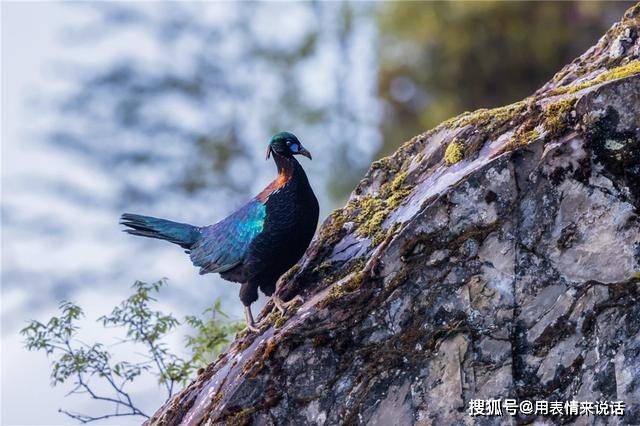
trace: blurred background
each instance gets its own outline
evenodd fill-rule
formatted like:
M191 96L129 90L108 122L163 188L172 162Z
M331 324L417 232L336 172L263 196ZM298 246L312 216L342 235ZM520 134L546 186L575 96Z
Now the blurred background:
M261 189L275 174L274 164L264 161L264 148L272 133L286 129L296 134L315 157L304 165L321 204L321 219L345 201L372 161L393 151L405 140L462 111L507 104L525 97L592 44L620 17L629 4L621 2L323 3L22 3L2 2L2 273L1 424L68 424L74 422L57 413L58 407L90 412L95 406L82 398L63 399L69 389L49 387L49 363L42 353L27 353L18 332L29 319L48 319L63 298L77 302L88 312L84 337L91 341L108 339L94 321L130 294L133 281L169 278L169 287L161 293L159 304L176 315L197 314L221 297L225 311L240 319L241 309L236 286L213 276L199 276L183 252L170 244L125 236L116 222L123 211L153 215L196 224L210 224L228 214ZM136 390L142 406L152 412L162 401L150 382ZM183 349L182 336L176 335L172 345L177 353ZM137 423L135 418L110 423Z

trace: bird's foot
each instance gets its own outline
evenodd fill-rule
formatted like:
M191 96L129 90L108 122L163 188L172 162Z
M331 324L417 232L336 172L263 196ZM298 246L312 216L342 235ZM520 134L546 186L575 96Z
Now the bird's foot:
M255 324L246 323L246 329L251 332L258 333L260 332L260 328L256 327Z
M255 324L251 310L249 306L245 306L244 309L246 325L246 329L250 331L255 333L259 333L260 329Z
M275 306L280 312L283 316L284 315L286 311L290 306L304 302L304 300L301 296L297 296L288 302L285 302L277 296L273 294L272 299L272 300Z

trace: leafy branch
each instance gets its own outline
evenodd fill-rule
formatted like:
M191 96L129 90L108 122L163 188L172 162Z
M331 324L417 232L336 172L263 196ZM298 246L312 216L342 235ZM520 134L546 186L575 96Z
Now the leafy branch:
M194 335L186 336L186 345L192 355L186 359L171 353L163 339L182 324L173 315L152 309L151 304L157 300L153 297L166 283L166 279L152 283L138 281L133 285L134 293L112 310L110 314L101 317L97 320L106 328L118 328L124 330L125 338L119 342L144 346L146 354L140 362L114 361L114 355L101 343L87 344L78 339L79 327L76 323L84 317L83 309L72 302L64 301L59 304L60 314L51 318L45 323L33 320L21 331L25 338L25 347L31 351L43 351L49 356L53 356L51 376L53 386L65 383L72 383L72 390L66 395L79 394L88 395L91 399L108 403L112 409L105 414L93 415L82 414L60 409L59 412L83 423L115 417L138 416L149 418L135 403L125 388L144 373L154 375L164 390L166 401L174 394L177 386L186 382L197 369L205 365L225 348L233 334L242 328L240 323L230 322L228 316L223 312L219 301L203 312L203 318L187 316L184 322L194 330ZM96 378L107 385L108 393L97 392L95 385Z

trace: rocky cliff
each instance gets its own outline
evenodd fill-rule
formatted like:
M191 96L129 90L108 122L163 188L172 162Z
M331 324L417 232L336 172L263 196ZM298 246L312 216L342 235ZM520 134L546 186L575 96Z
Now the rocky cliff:
M282 279L280 292L285 299L300 294L305 301L283 317L266 306L261 334L239 336L230 349L155 414L150 424L362 424L383 425L561 423L588 424L640 424L640 61L640 7L634 7L593 47L566 67L532 97L506 107L463 114L409 141L393 155L374 163L345 206L324 222L302 262ZM518 414L475 418L468 414L471 399L502 399L564 401L623 400L627 406L623 417Z

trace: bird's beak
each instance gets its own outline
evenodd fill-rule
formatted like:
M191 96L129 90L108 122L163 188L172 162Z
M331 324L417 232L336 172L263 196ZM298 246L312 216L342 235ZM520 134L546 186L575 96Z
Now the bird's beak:
M265 160L268 160L270 158L271 152L271 147L269 144L267 147L265 158Z
M312 156L310 152L303 147L300 147L299 152L298 150L297 154L302 155L312 160Z

